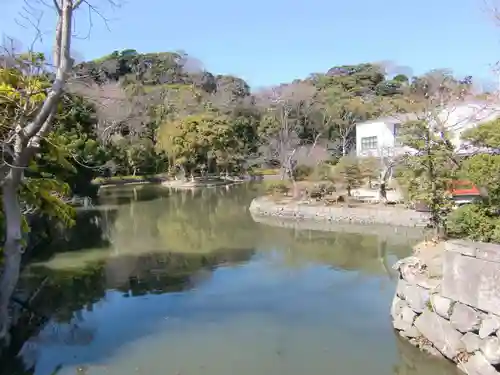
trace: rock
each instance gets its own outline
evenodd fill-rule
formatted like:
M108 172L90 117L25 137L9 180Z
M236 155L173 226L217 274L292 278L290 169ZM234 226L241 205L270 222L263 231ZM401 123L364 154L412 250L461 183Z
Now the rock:
M478 335L475 334L470 332L467 332L461 339L465 346L466 351L470 353L472 353L479 350L482 342Z
M493 365L500 364L500 339L497 337L489 337L484 339L481 345L480 349L487 361Z
M430 298L431 302L431 306L437 314L444 318L449 319L451 314L451 309L453 302L449 299L438 294L433 294Z
M395 296L392 303L391 310L391 315L393 319L399 314L404 306L407 306L406 302L398 297L399 296Z
M480 326L479 333L479 337L483 339L497 331L500 327L500 318L494 315L490 314L485 318L481 321Z
M446 251L444 255L443 266L443 279L441 287L441 291L443 296L462 303L493 314L500 316L500 263L478 259L460 254L455 252Z
M407 285L407 282L404 280L399 278L396 290L396 296L400 298L400 299L404 299L404 291Z
M473 331L479 329L480 321L480 317L478 312L474 309L468 306L461 303L455 303L453 307L451 316L450 317L450 321L455 328L462 332L468 332Z
M444 358L443 354L441 352L431 345L425 345L421 347L421 350L433 356L437 357Z
M470 241L471 240L453 239L455 240L450 240L445 242L444 244L445 248L445 251L458 253L461 254L469 256L475 256L475 249L474 242Z
M420 313L427 309L427 302L429 299L429 291L419 286L410 284L403 282L400 287L398 283L398 290L401 295L401 297L405 299L407 304L412 308L415 312Z
M494 367L487 360L482 353L477 352L469 358L467 362L458 364L459 369L469 375L498 375L498 373Z
M428 289L432 291L435 291L439 288L441 284L441 280L439 279L433 279L426 276L421 275L419 276L415 276L414 282L419 286L425 289Z
M421 315L416 318L414 325L422 334L426 338L443 354L450 359L454 358L458 353L465 350L465 346L461 339L462 335L452 326L450 322L431 311L426 309Z
M435 278L430 278L428 274L428 266L420 258L415 256L411 256L400 260L394 264L393 268L399 271L402 279L406 281L410 284L420 286L425 289L436 289L440 284L440 280Z
M407 330L411 328L414 322L416 315L416 314L411 308L407 306L403 306L400 313L396 316L393 323L395 328L402 331Z
M414 326L411 326L411 327L405 330L403 330L399 332L402 337L409 338L415 338L421 336L421 332Z

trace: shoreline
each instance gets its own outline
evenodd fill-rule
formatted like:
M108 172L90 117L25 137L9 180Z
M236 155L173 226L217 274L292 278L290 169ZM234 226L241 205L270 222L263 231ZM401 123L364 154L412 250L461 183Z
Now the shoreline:
M372 235L377 236L382 239L393 238L401 239L402 243L406 243L410 240L416 244L424 238L424 228L397 227L393 226L378 224L367 224L345 223L325 221L299 220L288 218L284 218L256 215L251 212L251 216L254 222L259 224L296 230L305 230L327 232L343 233L367 235Z
M457 365L459 369L469 374L499 375L500 355L500 287L497 281L500 270L500 245L459 239L453 239L437 243L423 242L414 247L413 255L398 261L393 267L398 273L398 282L390 313L395 331L410 343L421 350L441 359L446 359Z
M241 183L248 182L245 180L241 180L219 179L212 179L214 180L198 181L193 181L185 180L187 181L179 180L169 180L161 182L161 186L172 189L187 190L205 188L209 188L226 186L230 186Z
M232 176L228 179L222 178L219 179L215 178L211 182L200 180L196 181L186 180L176 180L165 177L158 176L139 178L114 178L104 179L100 182L94 181L91 183L99 188L105 188L129 185L138 185L155 184L173 188L186 189L222 186L248 182L259 182L270 179L275 179L279 177L273 175L269 176L265 175L248 175L241 177Z
M282 219L292 219L298 221L306 221L323 223L377 225L405 228L420 228L422 231L427 225L429 216L425 213L411 210L392 207L382 207L378 208L373 206L361 207L325 206L318 206L296 202L289 202L281 203L274 201L267 196L262 196L252 200L249 210L253 216L259 216Z

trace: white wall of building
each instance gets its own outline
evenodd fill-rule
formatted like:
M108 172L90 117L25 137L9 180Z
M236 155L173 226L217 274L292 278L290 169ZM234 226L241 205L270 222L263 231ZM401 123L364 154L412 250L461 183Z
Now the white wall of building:
M356 155L360 157L369 156L391 156L411 151L411 149L399 147L395 142L394 131L394 123L398 122L396 119L390 118L381 119L357 124L356 129ZM500 117L500 105L493 106L482 103L471 103L445 109L440 116L441 119L451 134L451 140L457 149L463 147L463 142L460 138L463 132L480 124L494 119ZM377 148L370 150L363 148L363 138L368 138L371 137L377 137Z
M356 125L356 155L359 157L387 155L389 153L397 152L399 147L395 147L394 126L394 121L389 121L385 119L372 121L363 123ZM376 148L365 148L363 142L363 138L367 139L371 137L377 137Z

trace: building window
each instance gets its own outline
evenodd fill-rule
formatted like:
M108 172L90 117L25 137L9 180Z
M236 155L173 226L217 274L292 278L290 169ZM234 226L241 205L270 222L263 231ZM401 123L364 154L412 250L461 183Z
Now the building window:
M361 150L363 151L368 150L372 150L377 149L378 145L377 136L372 136L374 137L365 137L361 138Z

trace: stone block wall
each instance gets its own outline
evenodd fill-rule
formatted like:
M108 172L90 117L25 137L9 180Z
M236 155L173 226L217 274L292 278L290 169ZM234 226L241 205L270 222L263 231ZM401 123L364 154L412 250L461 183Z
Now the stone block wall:
M277 202L267 197L260 197L252 200L249 210L252 214L260 216L309 221L350 224L373 225L388 225L398 227L425 228L429 221L429 214L412 210L393 207L363 206L358 207L313 205L309 204L290 201L283 203Z
M500 245L482 243L460 240L453 240L431 246L423 246L415 249L415 254L396 263L394 267L400 274L395 297L391 309L391 313L394 327L401 336L428 353L454 362L463 371L468 374L487 375L500 374Z

